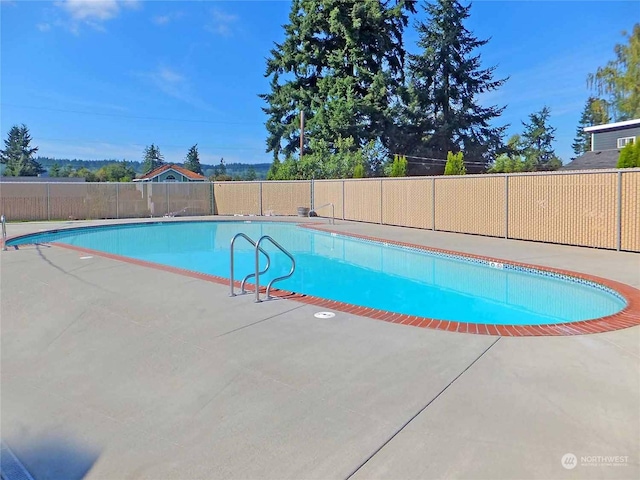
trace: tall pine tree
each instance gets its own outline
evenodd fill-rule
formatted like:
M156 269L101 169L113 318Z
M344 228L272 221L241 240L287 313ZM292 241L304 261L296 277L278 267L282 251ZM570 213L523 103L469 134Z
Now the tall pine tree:
M521 145L524 154L526 169L539 171L556 170L562 166L562 161L555 153L552 143L554 141L556 129L549 125L550 109L545 106L541 111L530 114L529 117L530 123L522 122L525 129L521 137Z
M305 136L331 144L352 139L355 150L373 140L381 139L384 144L392 121L388 110L396 91L403 81L404 53L402 34L408 22L407 12L414 12L415 0L293 0L288 24L284 26L286 39L280 44L276 43L267 62L266 76L271 78L271 92L259 96L268 104L263 109L267 115L267 151L274 153L274 161L282 154L286 157L298 152L300 137L299 111L305 111ZM311 145L305 144L306 153Z
M478 95L495 90L504 84L506 79L494 80L495 67L482 69L480 55L475 53L478 48L486 44L489 40L478 40L463 24L469 16L471 5L465 7L457 0L435 0L434 3L424 3L428 21L417 23L421 53L409 56L410 82L404 99L405 105L403 118L406 123L408 153L444 158L449 151L456 152L463 150L466 160L487 163L492 161L495 153L501 146L505 127L492 127L491 122L501 114L505 107L483 107L478 102Z
M9 131L7 139L4 142L6 148L0 151L0 163L7 164L3 175L10 176L36 176L46 170L32 157L38 151L38 147L31 147L30 143L32 139L25 124L13 126Z
M142 171L144 175L164 164L164 158L160 152L159 148L154 144L150 144L152 145L146 147L144 151L144 156L142 166Z
M184 163L184 167L189 170L198 174L202 174L202 168L200 163L199 154L197 148L197 143L190 148L188 152Z
M575 155L578 156L591 150L591 134L584 132L584 128L596 125L600 125L609 123L608 108L606 100L593 97L589 97L580 118L572 147Z

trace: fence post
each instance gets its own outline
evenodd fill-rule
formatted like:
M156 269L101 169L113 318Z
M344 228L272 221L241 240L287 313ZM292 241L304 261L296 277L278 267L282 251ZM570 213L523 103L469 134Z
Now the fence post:
M51 183L47 182L47 220L49 221L51 220L50 207L50 184Z
M312 177L311 181L310 192L311 197L310 202L310 209L313 210L314 210L314 180Z
M379 207L380 219L380 224L384 223L383 222L383 181L384 180L380 179L380 203Z
M432 179L432 230L435 231L436 229L435 219L436 217L435 212L436 214L436 179L434 176Z
M116 183L116 219L119 219L119 183Z
M505 230L505 239L509 239L509 175L505 173Z
M211 215L215 215L216 213L216 192L214 188L213 187L215 186L213 182L209 182L209 185L211 185Z
M345 181L343 178L342 183L342 219L345 220Z
M169 197L169 183L165 181L166 204L166 213L168 216L170 212Z
M617 171L617 198L616 221L616 250L621 252L622 234L622 224L621 226L622 218L622 171Z
M260 216L263 216L263 183L261 180L259 183L259 212Z

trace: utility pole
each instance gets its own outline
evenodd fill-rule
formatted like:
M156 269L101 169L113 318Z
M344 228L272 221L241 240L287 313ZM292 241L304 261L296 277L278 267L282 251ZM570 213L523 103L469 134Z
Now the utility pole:
M304 151L304 123L305 119L304 112L302 109L300 112L300 159L302 158Z

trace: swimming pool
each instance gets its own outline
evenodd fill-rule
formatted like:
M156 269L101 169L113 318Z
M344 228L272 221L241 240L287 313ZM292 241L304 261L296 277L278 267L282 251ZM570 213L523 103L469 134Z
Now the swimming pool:
M230 266L229 245L232 237L241 231L254 239L269 234L294 255L298 267L291 278L276 284L276 288L348 304L413 316L474 324L513 325L549 325L588 320L613 315L626 307L626 300L610 288L586 280L509 264L428 251L315 230L289 223L252 221L192 222L180 221L93 227L46 232L10 240L7 245L53 242L196 272L228 278ZM248 242L238 241L235 248L236 253L234 277L239 280L254 270L254 249ZM264 243L273 265L261 279L263 285L272 278L286 274L291 264L287 257L272 246Z

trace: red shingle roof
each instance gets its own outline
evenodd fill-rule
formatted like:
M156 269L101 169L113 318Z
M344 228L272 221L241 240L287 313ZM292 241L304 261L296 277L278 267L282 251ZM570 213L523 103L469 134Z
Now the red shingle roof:
M192 180L206 180L206 177L197 173L191 171L183 167L173 164L165 164L153 170L139 178L138 180L144 180L151 179L159 175L168 170L173 170L186 177Z

